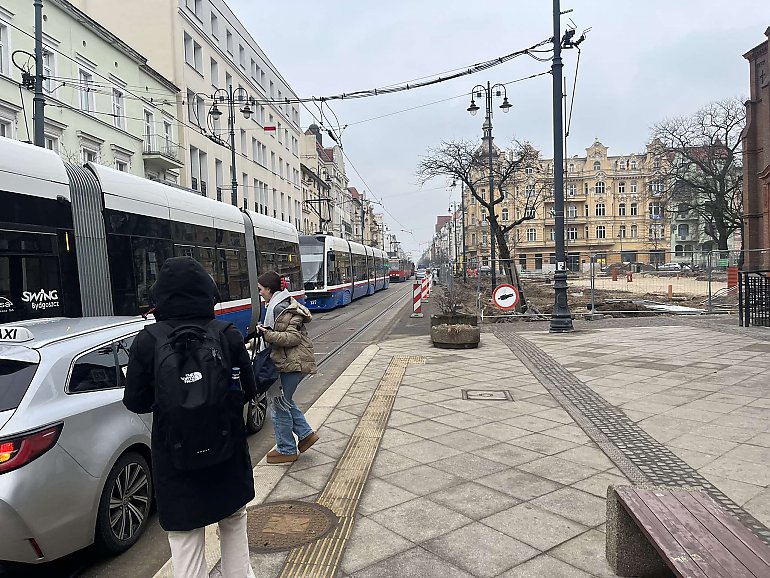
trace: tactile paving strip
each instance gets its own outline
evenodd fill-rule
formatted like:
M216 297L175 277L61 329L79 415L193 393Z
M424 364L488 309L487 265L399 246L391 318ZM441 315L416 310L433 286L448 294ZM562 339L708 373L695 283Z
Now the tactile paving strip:
M419 356L398 355L393 357L377 387L349 442L316 503L330 509L339 519L337 527L322 539L292 550L289 554L280 574L280 578L334 578L347 541L351 534L355 512L389 418L399 388L409 364L423 364L425 359Z
M744 524L751 529L766 543L770 545L770 530L723 493L683 460L659 442L633 421L620 409L608 403L604 398L578 379L541 349L519 335L509 331L496 330L495 334L504 342L592 439L631 481L662 486L702 488Z

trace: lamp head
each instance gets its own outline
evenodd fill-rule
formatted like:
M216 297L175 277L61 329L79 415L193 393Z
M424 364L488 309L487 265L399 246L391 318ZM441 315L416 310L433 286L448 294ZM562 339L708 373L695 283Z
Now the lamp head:
M479 109L479 108L475 103L474 99L472 98L470 105L467 109L468 112L473 116L475 116Z
M500 106L504 113L508 113L510 109L513 107L505 96L503 102Z
M215 103L209 112L209 114L214 120L218 120L221 117L222 113L218 108L216 104L217 103Z

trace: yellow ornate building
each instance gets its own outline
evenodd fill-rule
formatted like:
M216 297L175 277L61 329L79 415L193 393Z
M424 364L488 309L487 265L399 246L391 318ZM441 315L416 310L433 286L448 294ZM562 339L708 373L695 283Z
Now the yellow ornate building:
M644 153L615 156L608 156L608 148L597 139L586 151L586 156L565 159L565 237L568 268L573 271L585 270L593 253L599 263L661 263L666 260L665 253L670 250L670 229L664 205L662 180L660 165L665 160L655 144L649 145ZM524 166L506 186L506 199L495 207L500 225L504 226L520 218L527 208L516 201L541 190L540 201L535 207L534 218L523 222L507 234L512 256L520 270L540 270L554 267L555 257L553 178L553 159L542 159L537 166ZM465 240L470 267L475 263L485 268L490 266L490 232L484 210L466 190Z

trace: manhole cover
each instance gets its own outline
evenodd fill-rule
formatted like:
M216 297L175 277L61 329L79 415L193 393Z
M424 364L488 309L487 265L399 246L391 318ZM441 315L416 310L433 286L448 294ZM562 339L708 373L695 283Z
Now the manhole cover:
M326 535L337 525L338 519L331 510L317 504L298 501L286 501L265 504L248 509L248 527L249 543L252 550L258 553L272 552L289 550L314 541Z
M513 401L513 398L511 394L508 390L462 390L462 399L469 400L500 401Z

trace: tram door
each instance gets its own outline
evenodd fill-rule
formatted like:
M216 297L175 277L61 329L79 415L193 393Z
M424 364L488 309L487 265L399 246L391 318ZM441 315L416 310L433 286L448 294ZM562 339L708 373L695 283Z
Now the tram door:
M59 252L59 239L57 233L33 233L9 231L0 231L0 323L47 317L79 315L79 297L70 295L71 291L62 286L62 265ZM70 241L71 233L60 233L66 242ZM65 263L63 268L68 269L69 263ZM77 294L77 282L75 278L75 291ZM64 247L65 254L70 250Z

